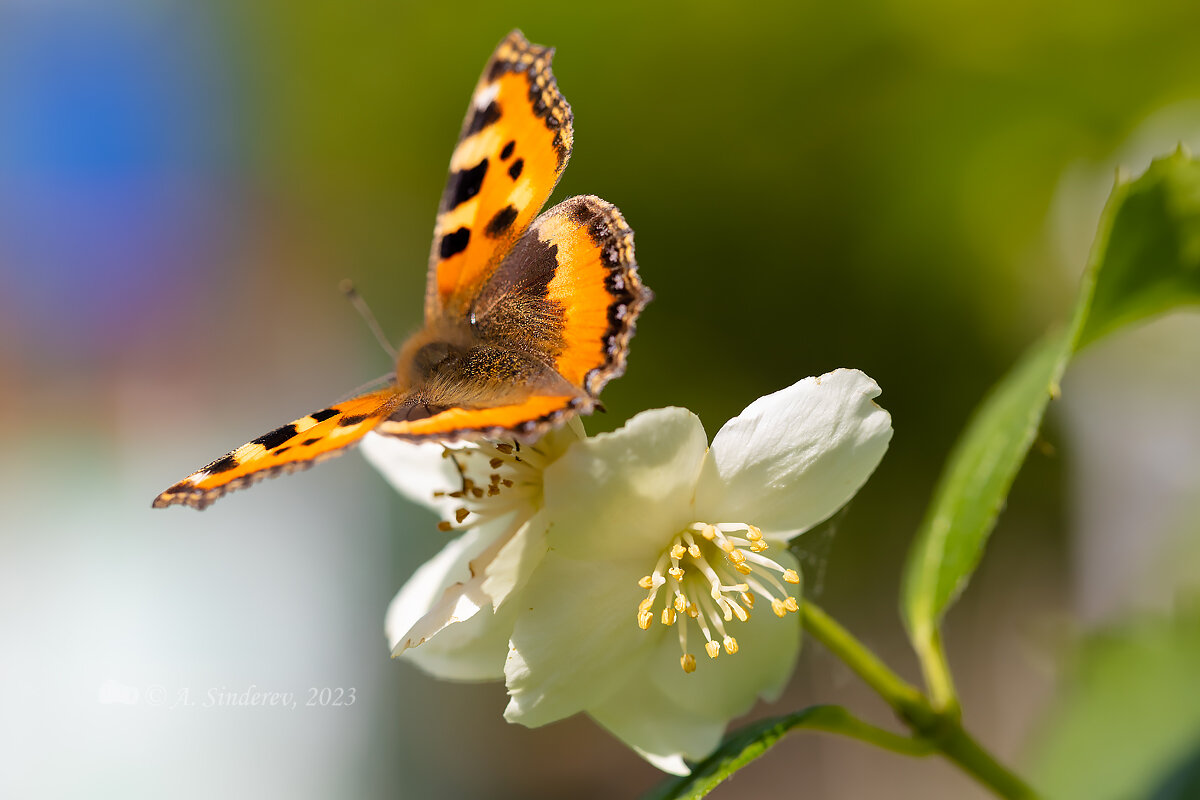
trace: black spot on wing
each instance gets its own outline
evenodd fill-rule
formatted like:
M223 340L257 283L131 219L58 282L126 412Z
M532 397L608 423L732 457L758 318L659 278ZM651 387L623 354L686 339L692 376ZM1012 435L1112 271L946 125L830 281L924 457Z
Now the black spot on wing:
M321 441L321 437L315 437L304 440L301 444L303 446L311 446Z
M515 181L519 178L523 168L523 159L519 158L508 168L508 173L512 180Z
M463 138L474 134L484 129L497 122L502 116L500 107L494 99L486 108L482 109L475 108L463 134Z
M368 418L368 415L353 415L344 417L338 421L338 427L347 427L359 424Z
M459 229L443 236L439 246L439 253L442 260L447 259L464 251L468 246L470 235L470 230L466 227L460 227Z
M221 473L231 470L239 466L238 460L231 454L229 454L209 465L204 471L210 475Z
M515 148L515 140L510 140L504 147L501 152L500 155L501 160L505 161L512 156Z
M451 210L475 197L481 189L488 167L488 159L484 158L480 163L468 169L455 171L449 175L444 195L445 201L443 211Z
M332 417L337 416L339 412L332 408L328 408L323 410L315 412L309 415L310 417L318 422L322 422Z
M508 205L495 214L488 224L485 230L485 234L491 238L496 238L504 234L512 225L518 214L516 206Z
M252 444L259 444L268 450L272 450L286 442L295 436L297 432L294 424L288 424L257 438L252 441Z

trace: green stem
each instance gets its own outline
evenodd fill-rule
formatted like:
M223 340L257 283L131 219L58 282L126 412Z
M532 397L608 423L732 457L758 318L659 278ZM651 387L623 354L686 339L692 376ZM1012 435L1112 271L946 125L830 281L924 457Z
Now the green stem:
M942 644L940 631L934 630L929 636L918 639L924 646L919 648L920 661L933 707L944 713L959 714L959 703Z
M805 600L801 602L800 614L804 628L836 656L845 663L892 706L902 718L907 718L914 709L920 714L920 707L929 705L919 690L899 677L843 627L812 602Z
M1038 796L1024 781L1004 767L963 729L957 705L944 709L936 709L919 690L898 676L851 634L812 602L802 601L800 614L805 629L847 665L885 700L914 732L916 739L928 742L929 746L954 763L1000 797L1010 800L1033 800Z
M925 739L900 735L868 723L854 716L845 708L838 706L814 706L784 717L777 723L781 731L805 729L840 735L859 740L899 754L915 757L925 756L938 751L933 745Z

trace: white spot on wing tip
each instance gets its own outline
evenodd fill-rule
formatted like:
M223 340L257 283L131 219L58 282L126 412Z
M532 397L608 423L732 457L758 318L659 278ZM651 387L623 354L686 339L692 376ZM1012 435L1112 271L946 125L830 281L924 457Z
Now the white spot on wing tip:
M485 87L477 93L474 99L474 104L477 109L481 110L485 110L496 97L500 88L499 82L493 82Z

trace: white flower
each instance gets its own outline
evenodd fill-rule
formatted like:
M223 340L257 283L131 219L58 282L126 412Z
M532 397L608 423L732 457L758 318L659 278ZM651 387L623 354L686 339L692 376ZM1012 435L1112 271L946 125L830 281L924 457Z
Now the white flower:
M547 552L523 589L504 672L511 700L505 713L508 720L536 727L583 710L663 770L686 774L684 758L701 759L717 745L728 720L747 711L757 698L775 699L792 672L799 645L797 564L785 547L789 539L824 520L849 500L879 463L891 437L890 416L871 401L881 390L859 371L839 370L758 399L721 429L708 449L701 421L687 410L671 408L639 413L622 430L579 442L546 469L544 480Z
M516 461L496 443L460 448L447 461L441 449L377 440L365 442L369 456L404 494L437 507L449 523L469 529L417 572L392 602L386 627L395 651L441 677L464 679L506 678L510 699L505 718L534 727L584 711L666 772L687 773L686 759L701 759L717 745L728 720L748 710L757 698L777 698L793 669L800 642L798 565L785 547L789 539L824 520L849 500L877 466L891 437L890 416L871 401L881 390L858 370L839 370L759 399L723 427L708 448L701 422L687 409L669 408L640 413L618 431L584 440L580 427L551 433Z
M504 605L511 594L523 584L546 551L543 539L546 525L541 514L543 468L585 434L577 419L526 446L501 442L484 442L447 447L437 444L413 444L393 438L371 434L362 443L364 454L404 496L441 514L440 531L462 531L439 554L418 569L393 600L387 614L385 628L394 657L404 656L430 673L445 678L463 680L501 679L514 613Z

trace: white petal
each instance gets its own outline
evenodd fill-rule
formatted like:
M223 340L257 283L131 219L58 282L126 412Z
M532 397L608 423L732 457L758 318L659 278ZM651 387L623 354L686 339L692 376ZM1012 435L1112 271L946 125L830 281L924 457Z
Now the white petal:
M637 625L637 605L646 592L637 585L639 565L571 559L551 550L520 596L521 611L513 630L505 673L510 699L505 718L532 727L558 720L597 704L631 680L664 632L659 627L643 632Z
M685 775L691 771L683 759L698 761L717 747L724 733L725 721L713 719L697 711L697 701L680 706L655 689L649 682L638 681L612 696L609 700L589 710L589 714L603 727L659 769L672 774ZM676 659L676 670L683 676Z
M516 613L493 614L489 599L472 579L470 563L496 541L497 524L473 529L447 544L439 554L419 568L389 605L385 626L388 640L395 654L413 662L429 673L446 679L463 680L494 680L502 677L508 639Z
M483 592L489 597L493 607L498 609L513 593L519 591L525 584L546 553L546 515L540 511L518 530L502 547L488 566L481 587Z
M367 433L359 447L366 458L398 492L413 502L431 509L444 518L451 518L458 501L447 496L435 497L435 491L444 493L457 490L461 485L461 478L452 461L444 457L445 448L442 444L414 443L374 433Z
M670 537L692 521L691 502L697 475L706 449L706 435L698 418L686 409L664 408L639 413L619 430L578 442L544 472L544 505L552 522L548 545L564 555L593 560L635 557L648 559L643 572L649 572L657 555L669 544Z
M848 501L865 482L881 460L892 434L890 415L871 401L881 393L877 383L858 370L841 369L816 378L807 378L783 390L754 401L739 416L729 421L716 435L700 476L696 497L697 518L713 522L746 522L756 525L773 538L786 538L823 521Z

